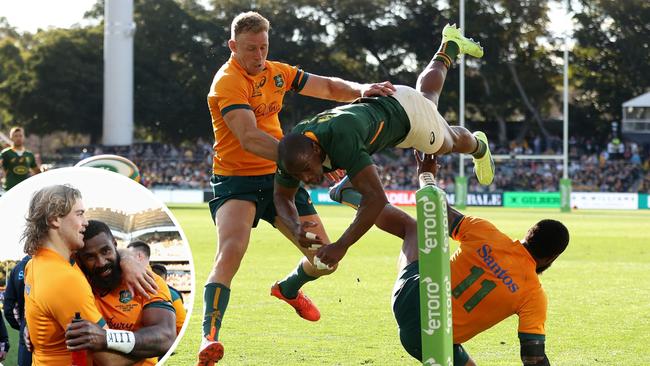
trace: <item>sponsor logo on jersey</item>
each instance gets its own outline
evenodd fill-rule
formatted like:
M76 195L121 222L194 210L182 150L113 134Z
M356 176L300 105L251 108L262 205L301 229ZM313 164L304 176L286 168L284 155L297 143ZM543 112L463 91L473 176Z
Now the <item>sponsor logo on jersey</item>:
M323 123L328 121L334 117L335 115L331 113L329 114L322 114L318 116L317 115L316 123Z
M125 304L131 301L133 297L129 290L121 290L119 294L119 300L120 302Z
M119 322L115 321L115 315L107 320L107 323L110 329L132 331L134 327L135 324L130 322Z
M519 285L515 283L513 278L508 274L508 269L501 267L498 263L496 258L491 255L493 249L487 244L483 244L477 251L482 260L490 271L513 293L514 293L519 289Z
M263 75L259 82L254 82L253 85L254 89L252 94L251 97L257 97L262 95L261 88L265 85L266 81L266 77L264 76Z
M13 173L19 175L23 175L28 174L29 170L28 167L21 165L20 165L13 168Z
M279 75L274 76L275 86L279 88L283 87L284 83L284 82L283 78L281 74L277 74Z

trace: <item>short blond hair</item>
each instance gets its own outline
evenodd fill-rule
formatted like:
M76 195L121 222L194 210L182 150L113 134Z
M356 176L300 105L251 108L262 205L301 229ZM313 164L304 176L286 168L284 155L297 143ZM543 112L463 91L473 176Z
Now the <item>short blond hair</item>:
M15 132L19 131L23 132L24 135L24 130L23 128L19 126L14 126L16 127L11 128L9 134L10 138Z
M79 190L69 185L54 185L45 187L34 193L29 205L29 210L26 219L26 225L21 237L24 242L24 252L33 256L42 245L47 235L51 220L68 215L71 211L75 203L82 198Z
M231 39L235 39L236 36L240 34L249 32L254 33L259 33L264 31L268 32L270 28L270 24L268 20L264 17L258 13L253 11L249 11L247 12L241 13L234 18L231 25Z

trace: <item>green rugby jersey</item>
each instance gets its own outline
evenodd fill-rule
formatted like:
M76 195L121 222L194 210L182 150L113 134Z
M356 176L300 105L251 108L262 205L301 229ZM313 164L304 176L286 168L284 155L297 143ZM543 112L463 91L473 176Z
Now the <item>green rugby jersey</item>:
M317 141L327 156L323 163L324 171L328 172L338 169L345 169L349 177L353 177L366 166L373 164L371 155L386 148L397 146L407 135L410 129L410 123L407 115L403 108L397 100L391 97L369 97L360 99L354 103L327 110L310 119L303 121L294 127L291 131L304 134ZM275 180L280 184L287 187L298 187L299 181L279 169Z
M2 187L7 191L30 176L30 171L32 168L36 168L36 161L32 152L25 150L20 154L16 152L13 148L9 147L1 151L2 166L5 172L5 181Z

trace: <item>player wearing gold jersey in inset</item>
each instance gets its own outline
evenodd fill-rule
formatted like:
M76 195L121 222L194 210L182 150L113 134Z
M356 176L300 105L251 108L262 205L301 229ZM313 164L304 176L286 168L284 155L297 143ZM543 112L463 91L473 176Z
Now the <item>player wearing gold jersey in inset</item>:
M43 188L35 192L30 202L25 229L22 236L25 252L33 256L25 268L25 314L29 337L32 345L34 366L69 366L71 362L71 354L65 343L65 332L76 313L99 329L106 326L105 320L96 308L92 291L84 275L75 261L71 259L71 254L84 246L83 234L88 223L84 215L85 210L79 190L67 185L56 185ZM110 352L96 352L91 355L93 360L105 365L131 365L132 361L118 354Z
M518 331L521 350L521 358L524 365L550 365L544 349L547 308L547 297L537 276L552 265L553 261L567 248L569 240L568 230L561 222L553 220L542 220L529 229L523 240L513 240L488 221L483 219L464 215L447 204L447 211L450 235L461 244L450 260L451 276L454 361L454 366L470 366L475 365L461 344L512 315L516 314L519 319ZM420 314L417 227L415 220L403 212L390 205L383 210L375 224L382 229L404 239L399 265L400 272L393 291L393 311L398 324L401 343L410 355L421 361L422 356ZM346 178L330 192L333 199L353 207L358 207L361 196L354 189ZM435 183L436 161L434 155L425 155L423 159L416 153L421 183Z
M171 295L172 303L176 313L176 334L179 335L182 328L185 322L186 317L186 313L183 296L181 292L173 287L171 285L167 284ZM158 263L156 263L151 266L153 272L159 275L163 280L167 281L168 274L167 269L165 265Z
M211 214L216 223L219 242L215 262L204 290L203 342L198 356L200 365L212 365L223 357L223 346L218 340L219 331L229 300L231 282L239 267L248 246L251 230L263 219L274 225L297 246L304 256L294 271L283 280L274 284L271 290L272 295L290 304L300 316L309 321L316 321L321 317L318 308L299 290L303 285L334 270L318 270L312 265L313 253L299 246L298 242L320 244L330 243L327 235L306 191L302 188L294 195L300 224L290 227L277 220L273 199L273 179L276 168L278 140L283 136L278 115L282 107L285 94L290 91L317 98L345 102L354 100L362 96L391 94L394 89L390 83L370 84L359 84L335 78L309 74L294 66L267 60L269 21L255 11L239 14L232 22L229 46L231 57L216 73L207 98L215 137L212 185L215 198L210 203ZM306 229L315 235L309 240Z
M90 220L84 234L84 247L78 250L76 257L93 290L96 305L110 328L119 331L118 335L128 340L127 356L136 362L138 366L154 366L157 361L156 357L163 356L169 349L176 338L175 323L175 314L168 287L162 278L154 274L158 291L147 298L138 294L133 294L123 280L120 264L121 257L117 250L117 244L109 227L101 221ZM104 330L91 322L74 323L66 333L68 344L73 349L87 349L93 351L101 351L108 347Z

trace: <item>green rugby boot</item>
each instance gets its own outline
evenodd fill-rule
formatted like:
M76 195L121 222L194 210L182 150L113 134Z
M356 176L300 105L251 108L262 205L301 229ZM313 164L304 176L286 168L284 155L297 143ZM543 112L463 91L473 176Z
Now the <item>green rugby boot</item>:
M492 158L487 138L484 132L479 131L472 133L477 139L483 142L486 146L486 150L484 155L480 158L473 158L474 168L475 173L479 183L486 186L491 184L494 178L495 172L495 167L494 162Z
M451 41L457 44L459 48L459 52L478 58L481 58L484 54L483 47L477 42L470 38L466 38L461 31L455 24L451 25L447 24L444 28L442 34L442 43Z

